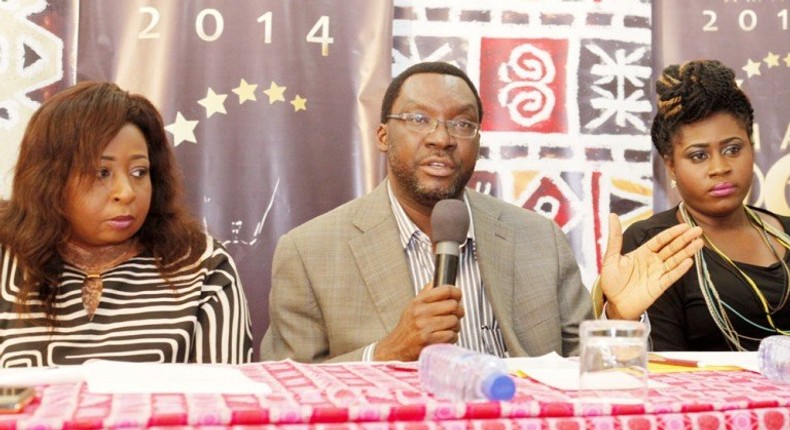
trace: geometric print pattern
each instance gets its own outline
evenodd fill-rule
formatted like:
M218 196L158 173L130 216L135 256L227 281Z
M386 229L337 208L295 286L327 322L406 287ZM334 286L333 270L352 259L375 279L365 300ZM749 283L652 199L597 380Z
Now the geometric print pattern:
M19 414L0 414L0 428L131 428L175 426L197 426L214 428L231 425L262 426L255 428L332 429L498 429L657 430L680 429L786 429L790 423L790 385L747 371L713 371L649 374L661 387L651 388L648 401L638 404L621 404L578 400L580 392L558 390L528 378L515 378L516 394L510 402L475 401L457 402L434 397L420 387L418 372L397 364L344 363L327 365L309 365L286 360L233 366L254 381L264 383L272 388L272 393L244 394L155 393L104 394L91 393L85 383L64 383L39 386L37 399Z
M598 272L608 233L607 213L616 212L624 226L652 215L652 171L649 129L653 103L648 97L651 74L651 3L637 0L611 2L575 1L508 2L504 1L483 2L448 0L395 0L393 28L393 76L418 61L444 60L464 69L479 89L485 114L481 128L481 157L469 186L553 219L564 230L575 252L586 285L591 286Z

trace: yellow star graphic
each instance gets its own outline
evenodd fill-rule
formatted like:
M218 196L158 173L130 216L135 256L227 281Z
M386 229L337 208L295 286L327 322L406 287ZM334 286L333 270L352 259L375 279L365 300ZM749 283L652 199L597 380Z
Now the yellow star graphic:
M754 62L753 60L749 59L748 60L747 65L741 68L745 71L747 72L747 77L750 78L755 75L761 75L760 69L761 63L762 62Z
M786 63L787 67L790 67L790 53L788 53L786 57L782 60Z
M255 94L258 84L251 84L247 83L245 79L241 79L240 83L238 87L232 90L239 98L239 104L243 104L247 100L258 101Z
M287 87L282 86L278 86L273 80L270 85L269 89L263 91L269 98L269 103L272 104L278 101L285 101L284 94Z
M306 107L307 99L301 97L297 94L294 99L289 102L294 106L294 112L295 112L308 109Z
M224 102L227 97L227 94L217 94L210 88L208 87L207 96L197 102L204 107L206 111L206 117L209 118L215 113L220 113L225 114L227 113L224 106Z
M762 60L765 62L769 69L775 67L779 65L779 55L769 52L768 55Z
M197 143L194 133L195 128L199 122L198 120L191 121L184 118L181 112L177 112L177 116L175 122L166 126L165 125L165 130L173 134L173 142L174 146L178 146L181 142L186 141L194 143Z

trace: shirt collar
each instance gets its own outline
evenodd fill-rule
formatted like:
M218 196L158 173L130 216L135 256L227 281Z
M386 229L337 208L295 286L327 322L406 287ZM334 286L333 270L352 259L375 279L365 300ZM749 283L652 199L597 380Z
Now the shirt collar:
M387 180L387 189L391 207L399 230L399 235L403 248L406 249L410 241L414 239L430 242L428 236L418 228L414 222L408 217L397 198L394 195L389 180ZM469 240L475 241L473 221L471 214L471 208L467 196L466 191L464 191L463 198L464 203L467 210L470 222L467 234L467 241L461 245L462 249Z

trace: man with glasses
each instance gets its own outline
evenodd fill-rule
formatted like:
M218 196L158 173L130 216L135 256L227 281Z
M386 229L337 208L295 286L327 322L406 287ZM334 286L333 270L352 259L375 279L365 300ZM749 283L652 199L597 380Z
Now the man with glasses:
M416 360L424 346L435 343L451 343L500 356L538 356L554 351L567 356L578 352L578 326L583 319L593 318L590 296L581 281L579 269L564 234L552 220L465 187L478 159L483 106L474 85L463 71L447 63L429 62L409 67L392 81L384 96L376 145L387 157L388 177L372 192L297 227L280 239L274 256L268 330L261 344L261 360L291 359L304 362ZM471 219L466 241L461 244L457 285L432 285L434 267L430 218L434 203L450 198L463 200ZM619 248L606 256L627 272L635 266L619 256ZM605 279L610 285L627 285L620 278Z

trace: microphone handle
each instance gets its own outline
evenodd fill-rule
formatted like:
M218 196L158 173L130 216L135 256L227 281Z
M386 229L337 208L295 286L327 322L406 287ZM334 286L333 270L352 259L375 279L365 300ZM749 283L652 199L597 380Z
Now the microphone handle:
M436 254L436 267L434 277L434 287L435 287L447 284L451 285L455 285L458 269L458 264L459 258L457 255L447 254Z

